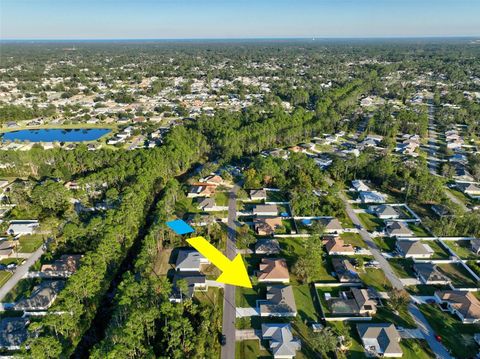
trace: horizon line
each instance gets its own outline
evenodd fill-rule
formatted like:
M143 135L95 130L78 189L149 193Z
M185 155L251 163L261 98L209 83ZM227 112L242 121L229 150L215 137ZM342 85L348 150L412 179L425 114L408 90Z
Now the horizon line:
M200 37L196 38L182 37L174 38L149 37L127 38L118 37L106 38L12 38L4 39L0 38L0 42L25 42L40 41L42 42L55 41L124 41L207 41L250 40L307 40L311 41L318 40L350 39L354 40L371 39L471 39L480 38L480 34L478 35L402 35L358 36L268 36L264 37L260 36L244 37Z

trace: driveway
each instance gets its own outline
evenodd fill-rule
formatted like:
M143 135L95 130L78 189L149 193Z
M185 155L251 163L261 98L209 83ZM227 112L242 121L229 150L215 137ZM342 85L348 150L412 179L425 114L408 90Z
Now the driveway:
M240 308L242 307L237 307L236 310L236 317L239 318L244 317L259 316L260 314L259 310L258 308L248 307Z

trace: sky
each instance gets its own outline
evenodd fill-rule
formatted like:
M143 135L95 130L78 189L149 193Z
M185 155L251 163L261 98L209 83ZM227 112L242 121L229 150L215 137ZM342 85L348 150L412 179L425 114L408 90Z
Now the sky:
M480 36L480 0L246 0L15 0L0 0L0 39L139 39L251 38L342 37L418 37L441 36Z

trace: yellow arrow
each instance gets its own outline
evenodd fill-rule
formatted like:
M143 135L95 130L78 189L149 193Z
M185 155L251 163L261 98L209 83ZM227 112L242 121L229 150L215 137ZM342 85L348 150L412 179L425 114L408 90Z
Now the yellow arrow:
M223 272L217 279L217 282L243 287L252 288L252 285L242 258L239 253L231 262L227 257L204 238L202 237L187 238L187 242L192 246L218 268Z

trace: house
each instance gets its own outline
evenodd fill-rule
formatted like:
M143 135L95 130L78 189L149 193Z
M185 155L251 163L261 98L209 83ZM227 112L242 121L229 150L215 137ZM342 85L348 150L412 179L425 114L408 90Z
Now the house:
M442 273L441 273L436 264L430 263L414 263L413 268L418 278L423 284L430 285L446 285L451 282L449 278Z
M297 315L297 310L293 292L292 286L288 285L275 285L273 286L268 286L267 289L266 300L259 301L260 315L263 317L289 317Z
M357 325L357 330L364 347L367 356L382 357L403 357L403 352L399 343L401 338L394 325L390 323L362 323Z
M256 205L253 209L253 215L260 216L277 216L278 214L278 210L277 205L273 204L268 204L270 205Z
M32 235L39 226L39 224L38 220L13 220L8 224L10 224L7 230L7 233L14 236L25 235Z
M228 206L217 206L214 198L211 198L208 197L204 198L199 198L199 201L196 208L200 209L205 212L216 212L221 211L228 210Z
M79 184L77 182L69 181L64 184L64 186L69 190L79 190L81 188Z
M250 190L249 194L251 200L256 200L254 201L260 200L265 201L267 198L267 194L265 190L263 189L253 189L255 190Z
M191 186L187 195L188 198L203 197L210 197L211 195L215 193L216 186L208 184L195 184Z
M3 238L2 240L0 237L0 260L8 258L12 256L14 252L15 247L15 243L11 241L9 241Z
M65 282L62 280L47 280L42 282L38 285L34 287L32 292L29 298L21 300L14 304L13 310L20 311L45 311L52 305L58 294L65 285Z
M280 247L279 242L275 239L258 239L255 245L255 253L258 254L264 254L268 255L281 253L280 252Z
M319 221L323 224L325 233L333 234L333 233L337 234L341 234L344 231L342 226L339 220L335 218L323 218Z
M290 359L295 357L297 351L301 350L301 341L293 337L291 325L287 323L277 324L267 324L263 323L262 326L262 339L269 341L269 348L272 353L274 358L281 358Z
M466 291L444 290L446 291L435 291L435 296L442 305L442 309L458 316L463 323L467 324L476 323L480 323L480 302L473 293Z
M404 222L396 221L394 222L389 222L386 224L385 233L391 237L406 237L413 236L413 233Z
M480 196L480 187L477 186L477 185L470 183L458 182L457 181L456 186L460 191L469 196L473 197Z
M360 191L359 194L360 201L363 203L385 203L386 201L385 197L381 194L375 191Z
M332 257L332 266L335 272L337 277L340 282L362 282L355 268L348 259L337 257Z
M338 237L334 237L324 241L324 243L325 247L329 255L354 255L355 251L352 245L348 244L345 244L344 240Z
M366 192L370 191L370 189L365 183L363 180L353 180L352 183L353 188L358 192Z
M176 271L195 272L199 272L202 266L210 263L211 262L197 251L192 249L193 250L187 249L189 250L180 250L177 257L176 264Z
M443 218L443 217L451 215L451 212L449 208L443 205L433 205L432 204L431 209L438 217Z
M272 282L289 283L289 273L287 264L285 259L281 258L262 258L257 275L258 277L258 282Z
M382 219L397 219L400 217L400 213L393 207L389 205L384 204L382 205L375 206L371 206L370 205L369 210L379 218Z
M200 178L200 182L217 186L225 183L222 177L218 175L213 174L201 179Z
M61 257L50 264L43 264L40 271L51 276L67 277L76 272L79 267L82 255L65 255L67 254L61 256Z
M17 317L10 318L5 318L1 319L0 326L0 349L5 350L12 351L20 349L22 344L27 340L28 336L28 332L27 327L30 322L29 318Z
M270 235L274 234L276 230L283 227L282 217L258 217L253 220L255 232L259 235Z
M480 255L480 239L478 238L474 239L473 239L470 241L471 247L472 252L477 255Z
M401 255L405 258L430 258L434 252L431 247L427 244L422 243L421 241L401 240L396 240L396 248Z
M197 271L176 271L173 278L172 287L172 293L169 299L172 302L181 303L185 298L191 299L193 296L195 291L205 291L209 289L206 283L206 276ZM181 280L185 283L185 287L179 284Z
M353 288L347 291L340 291L339 297L331 297L327 292L325 299L331 313L335 315L342 315L349 316L353 315L364 316L370 316L375 314L377 310L377 301L376 297L372 291L367 289Z

